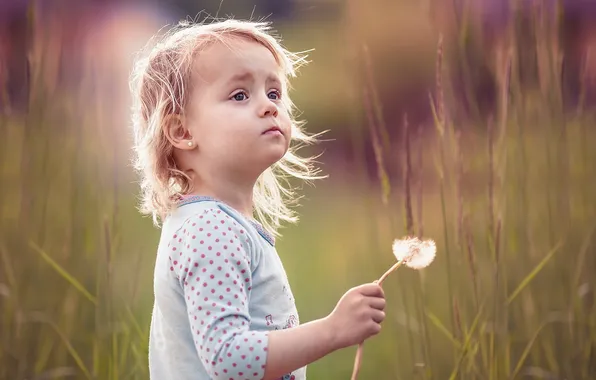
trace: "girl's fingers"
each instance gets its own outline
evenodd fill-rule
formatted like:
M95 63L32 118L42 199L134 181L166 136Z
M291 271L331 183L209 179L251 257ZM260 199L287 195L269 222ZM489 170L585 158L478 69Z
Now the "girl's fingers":
M385 319L385 314L383 311L377 310L373 310L372 315L372 317L373 321L379 324Z
M378 310L384 310L386 305L386 301L384 298L374 297L370 297L369 300L369 304L371 308Z

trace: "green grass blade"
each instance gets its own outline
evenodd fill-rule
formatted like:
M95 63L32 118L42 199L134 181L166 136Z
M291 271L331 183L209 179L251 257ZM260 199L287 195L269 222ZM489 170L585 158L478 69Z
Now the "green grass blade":
M546 322L539 327L530 340L524 349L524 350L510 378L513 379L516 377L530 352L531 348L532 348L535 341L541 332L547 324Z
M75 361L80 370L84 373L85 377L90 380L93 379L89 371L85 365L83 360L62 330L53 322L47 319L43 314L35 312L30 315L29 318L30 321L44 323L49 325L59 336L65 345L69 353Z
M559 322L563 322L568 323L568 321L556 320L551 319L544 322L539 326L526 346L519 359L513 372L509 378L514 379L521 369L535 342L544 328L550 324Z
M462 363L466 355L470 350L470 345L471 339L478 325L484 304L485 303L481 304L472 324L468 333L467 331L466 334L465 339L460 356L457 362L457 366L454 369L450 376L449 380L454 380L458 373Z
M561 247L562 243L563 242L559 242L542 260L522 281L518 286L507 299L506 303L510 304L519 294L536 276L542 269L550 260L553 256L556 251Z
M148 339L147 341L148 334L144 333L140 325L135 317L133 312L129 305L124 304L124 309L128 317L128 321L130 321L136 333L137 333L141 343L146 344L148 344Z
M434 123L435 126L441 137L443 136L444 132L444 128L436 109L434 97L430 93L429 95L429 99L430 109L433 117Z
M43 259L55 270L67 281L74 287L84 296L95 305L97 305L97 301L95 297L88 291L85 288L80 282L71 275L55 261L45 252L33 242L28 243L36 252L40 254Z
M579 284L582 270L583 270L585 263L586 254L590 245L592 237L596 229L596 225L593 225L590 230L583 242L578 254L576 267L574 273L573 279L573 283L571 289L572 295L569 299L573 299L573 293L577 291Z
M462 345L461 344L444 325L437 316L430 312L426 312L427 315L430 320L439 330L441 332L449 339L456 348L461 349Z
M13 292L16 288L17 284L16 277L10 261L8 251L3 243L0 247L0 257L2 260L2 266L4 270L7 280L9 286Z

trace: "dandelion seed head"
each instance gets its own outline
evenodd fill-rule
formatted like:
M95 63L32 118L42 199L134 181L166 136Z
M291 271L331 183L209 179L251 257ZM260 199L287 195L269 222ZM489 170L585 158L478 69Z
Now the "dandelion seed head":
M398 239L394 240L392 247L393 253L399 262L404 261L408 261L413 253L413 247L419 244L419 239L415 237L404 237L406 238Z
M431 264L434 259L436 255L436 246L433 240L426 240L420 242L417 246L414 253L411 257L405 264L407 266L413 269L421 269Z
M407 237L402 239L396 239L392 246L394 255L398 261L403 261L406 266L413 269L421 269L426 267L432 263L436 255L436 243L432 240L426 240L422 241L415 237Z

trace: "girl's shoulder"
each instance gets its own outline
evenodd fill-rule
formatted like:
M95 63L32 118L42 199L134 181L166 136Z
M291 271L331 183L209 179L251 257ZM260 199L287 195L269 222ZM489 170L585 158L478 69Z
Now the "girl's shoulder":
M235 209L220 200L206 196L198 196L195 195L183 197L178 203L176 208L166 220L164 224L170 231L182 228L185 224L190 223L205 228L217 230L223 228L246 234L254 244L258 242L259 236L264 239L271 245L275 246L275 239L255 220L247 218Z

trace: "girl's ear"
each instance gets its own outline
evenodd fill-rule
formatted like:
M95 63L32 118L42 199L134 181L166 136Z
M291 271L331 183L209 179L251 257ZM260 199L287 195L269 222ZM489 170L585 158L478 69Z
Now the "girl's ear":
M183 116L179 115L168 115L163 122L162 127L165 136L174 147L184 150L193 150L197 145L188 129L184 125Z

